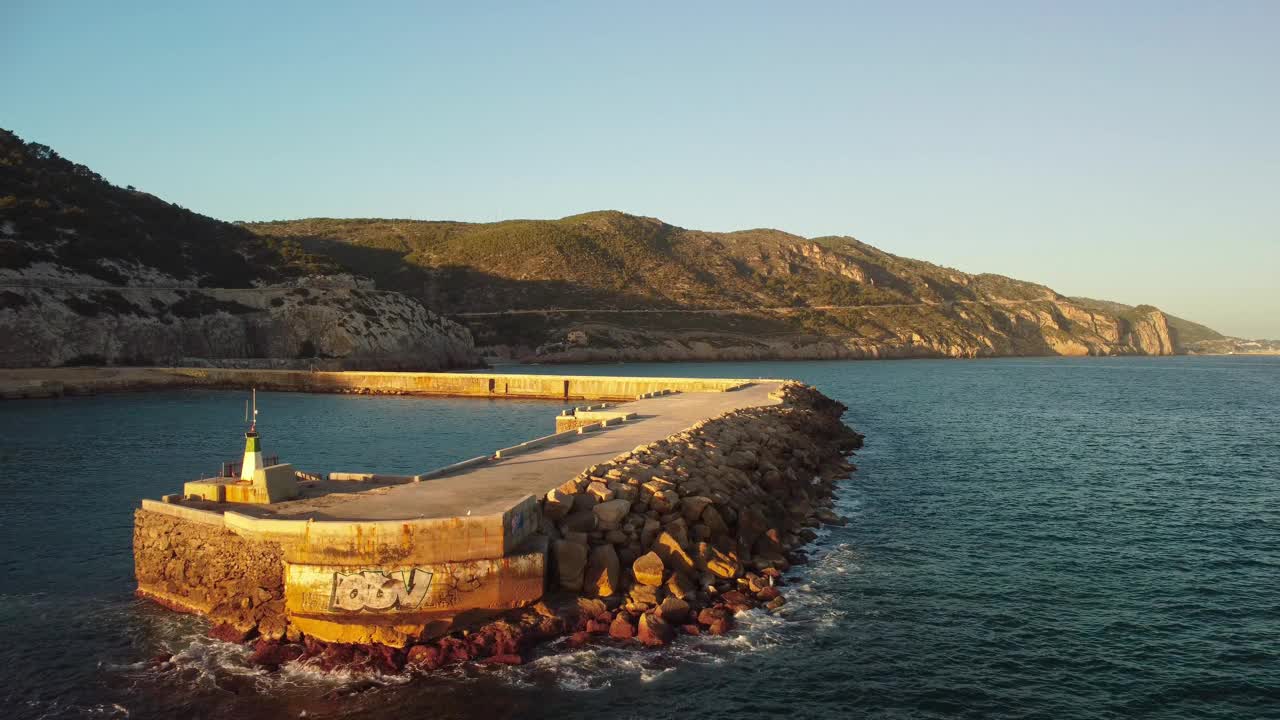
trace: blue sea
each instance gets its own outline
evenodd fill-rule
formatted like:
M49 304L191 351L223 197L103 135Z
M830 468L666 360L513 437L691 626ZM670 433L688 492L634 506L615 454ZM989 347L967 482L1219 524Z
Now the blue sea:
M856 473L840 490L837 509L852 522L822 531L810 563L789 574L788 603L777 616L754 611L739 618L740 632L722 638L688 639L658 651L601 644L572 652L552 645L523 667L498 669L464 666L433 675L326 675L295 667L270 675L246 665L244 648L202 638L203 622L132 598L131 522L137 499L170 492L242 451L243 393L165 392L0 403L0 718L594 718L710 717L1023 718L1280 718L1280 357L1183 357L558 366L510 368L515 372L799 378L849 405L846 421L867 436ZM264 448L303 469L417 472L550 431L560 403L263 393L259 397Z

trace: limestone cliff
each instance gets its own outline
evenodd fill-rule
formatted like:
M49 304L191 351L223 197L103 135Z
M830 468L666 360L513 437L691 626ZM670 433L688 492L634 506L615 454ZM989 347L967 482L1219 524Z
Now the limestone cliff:
M494 357L545 362L806 359L874 359L939 357L970 358L1003 356L1168 355L1179 351L1165 314L1157 310L1127 318L1088 310L1070 303L1047 300L1034 303L980 306L921 306L884 321L878 308L839 311L768 313L686 313L679 319L647 315L601 313L539 318L557 340L536 347L505 345L484 346L480 350Z
M326 369L402 369L431 370L475 366L480 363L468 330L425 309L419 302L400 294L348 288L313 289L305 287L259 289L28 287L11 286L0 291L0 367L32 367L84 364L93 365L212 364L265 367L314 365Z

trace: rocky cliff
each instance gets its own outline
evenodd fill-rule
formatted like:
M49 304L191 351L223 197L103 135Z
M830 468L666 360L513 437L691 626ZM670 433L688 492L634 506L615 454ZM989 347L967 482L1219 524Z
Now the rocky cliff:
M68 365L190 365L209 364L259 367L314 366L324 369L377 369L432 370L475 366L480 363L468 330L425 309L419 302L400 294L347 288L312 289L305 287L259 289L27 287L12 286L0 290L0 336L6 339L0 351L0 367L34 367Z
M606 211L549 220L519 220L484 224L391 220L302 220L246 225L264 238L295 243L308 252L377 279L380 285L414 295L467 325L486 354L513 359L555 362L637 360L698 360L1168 354L1179 352L1178 334L1161 311L1066 297L1045 286L991 274L971 274L887 253L850 237L805 238L769 228L720 234L684 229L653 219Z
M807 359L868 359L945 357L966 358L1006 356L1169 355L1180 351L1166 315L1156 310L1126 318L1087 310L1072 304L1046 300L1028 303L890 308L831 309L816 311L747 312L629 313L548 314L524 320L542 325L547 337L560 338L536 347L498 344L481 348L490 355L514 359L536 359L542 362ZM485 328L485 324L502 318L468 319L480 339L501 341L502 335Z

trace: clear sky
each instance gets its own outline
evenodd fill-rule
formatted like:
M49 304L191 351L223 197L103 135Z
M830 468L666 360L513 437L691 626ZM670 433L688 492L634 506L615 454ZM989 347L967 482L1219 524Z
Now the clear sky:
M899 255L1042 282L1064 293L1153 305L1235 335L1280 338L1280 2L1075 1L818 3L451 3L83 2L0 0L0 124L104 174L200 212L230 220L371 216L479 221L617 209L709 231L772 226L804 235L848 234Z

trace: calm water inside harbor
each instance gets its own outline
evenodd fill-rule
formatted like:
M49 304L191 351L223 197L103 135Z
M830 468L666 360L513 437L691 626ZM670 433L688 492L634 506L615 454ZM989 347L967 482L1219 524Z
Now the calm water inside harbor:
M1280 358L1228 357L629 365L511 368L512 372L800 378L849 405L846 421L868 436L857 474L841 488L838 508L852 523L823 531L810 564L790 574L789 603L777 617L752 611L732 637L690 640L659 651L603 646L566 653L548 647L533 663L517 668L462 667L432 676L333 677L294 668L273 676L248 667L243 649L202 638L203 622L132 599L131 522L137 498L158 496L240 454L243 393L171 392L0 403L0 717L203 718L777 717L1244 718L1280 715ZM259 396L265 451L307 470L422 471L549 431L560 404L265 393ZM176 653L174 663L155 669L150 659Z

